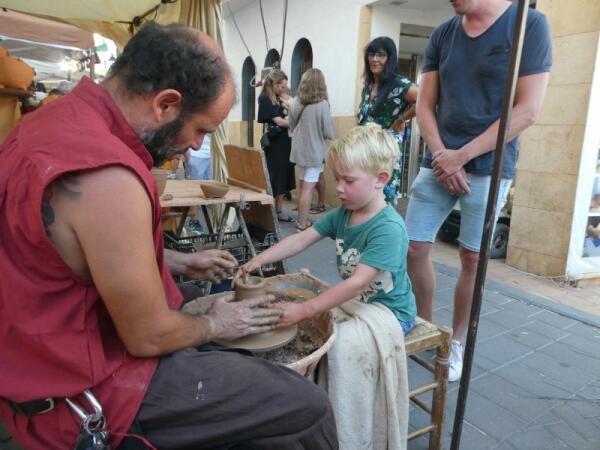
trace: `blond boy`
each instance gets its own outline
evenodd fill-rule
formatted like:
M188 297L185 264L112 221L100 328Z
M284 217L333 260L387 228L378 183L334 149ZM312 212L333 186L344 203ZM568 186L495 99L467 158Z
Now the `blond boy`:
M388 133L377 126L354 127L347 135L333 143L328 151L328 166L332 169L336 182L336 191L342 205L332 210L312 227L288 237L244 265L240 270L249 273L264 265L293 256L325 237L335 238L338 271L343 281L312 299L300 304L286 302L272 305L284 310L277 327L285 327L329 310L356 297L366 303L378 302L389 308L399 321L405 334L413 327L416 314L415 300L407 273L407 257L408 241L404 222L392 206L385 202L383 189L390 177L397 154L397 145Z

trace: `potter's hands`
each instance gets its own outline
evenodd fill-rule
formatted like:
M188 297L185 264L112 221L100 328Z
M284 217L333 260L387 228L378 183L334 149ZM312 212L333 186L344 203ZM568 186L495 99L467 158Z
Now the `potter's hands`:
M439 181L442 182L447 178L459 171L468 161L463 151L459 150L442 149L437 151L433 154L432 167L434 173Z
M240 268L235 276L243 276L251 273L260 269L264 263L260 255L254 257Z
M470 182L464 168L462 168L452 175L446 178L442 182L438 177L438 182L440 182L450 194L456 195L460 195L469 194L470 192L469 184Z
M238 264L236 259L228 251L212 249L196 253L189 253L184 274L188 277L193 279L206 280L219 284L230 276Z
M233 340L248 335L272 330L277 323L281 315L281 310L265 304L273 302L276 298L272 295L267 295L234 303L234 294L232 293L215 301L206 316L208 318L210 327L210 340L214 339Z
M282 328L290 326L308 318L307 312L304 304L300 303L284 302L276 303L271 306L274 308L278 308L281 312L281 316L275 328Z

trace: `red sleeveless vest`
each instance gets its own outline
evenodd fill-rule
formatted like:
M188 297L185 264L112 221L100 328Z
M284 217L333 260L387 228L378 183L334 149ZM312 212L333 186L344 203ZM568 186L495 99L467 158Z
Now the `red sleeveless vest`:
M150 172L151 157L106 91L88 79L83 79L70 95L46 105L25 117L0 146L0 297L0 397L18 402L53 397L76 396L89 387L103 405L110 432L126 432L139 408L158 362L156 358L136 358L128 354L94 285L84 283L66 266L45 234L41 216L42 194L50 182L68 172L94 169L116 164L129 168L143 181L153 205L153 234L157 265L161 271L165 292L171 308L180 308L182 298L165 264L160 218L160 205L156 184ZM15 440L29 449L68 449L74 446L80 423L63 401L58 401L54 411L29 417L13 413L6 402L0 400L0 420L6 424ZM121 439L114 437L112 443L116 447Z

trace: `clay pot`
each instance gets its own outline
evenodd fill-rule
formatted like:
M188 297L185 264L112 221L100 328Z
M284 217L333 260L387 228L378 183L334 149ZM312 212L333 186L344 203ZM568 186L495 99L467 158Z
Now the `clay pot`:
M163 194L166 186L167 180L167 171L163 169L152 168L152 173L156 181L159 195Z
M32 68L20 60L9 56L0 57L0 84L4 85L7 88L26 90L31 85L35 72Z
M220 198L224 196L230 190L230 186L226 184L217 182L213 182L209 183L201 183L202 189L206 198Z
M247 299L255 298L266 295L266 282L264 278L253 276L249 276L246 283L243 277L239 277L235 279L234 286L235 291L236 295L236 301L239 301Z

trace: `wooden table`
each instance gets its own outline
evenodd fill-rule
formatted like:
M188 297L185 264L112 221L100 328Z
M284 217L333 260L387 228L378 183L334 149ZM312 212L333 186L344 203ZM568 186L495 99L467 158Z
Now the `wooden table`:
M273 197L256 188L244 188L231 185L229 190L224 197L216 198L206 198L202 190L202 184L217 183L211 180L167 180L166 186L161 199L161 207L183 207L182 215L177 226L176 237L180 238L190 208L194 206L200 207L206 221L209 233L213 234L213 227L206 207L213 205L225 205L218 225L216 246L217 250L222 247L228 213L230 208L234 209L241 230L251 255L256 257L256 251L250 235L248 231L244 217L241 211L247 207L249 203L255 202L265 205L272 205L274 201ZM206 293L210 292L211 286L210 281L206 288Z
M161 207L183 207L232 204L239 203L240 201L251 202L256 202L269 205L274 203L273 197L258 189L249 189L230 185L230 190L221 198L206 198L202 192L201 188L202 184L213 184L217 182L210 180L167 180L165 190L161 199ZM170 196L172 196L172 199L164 200Z

